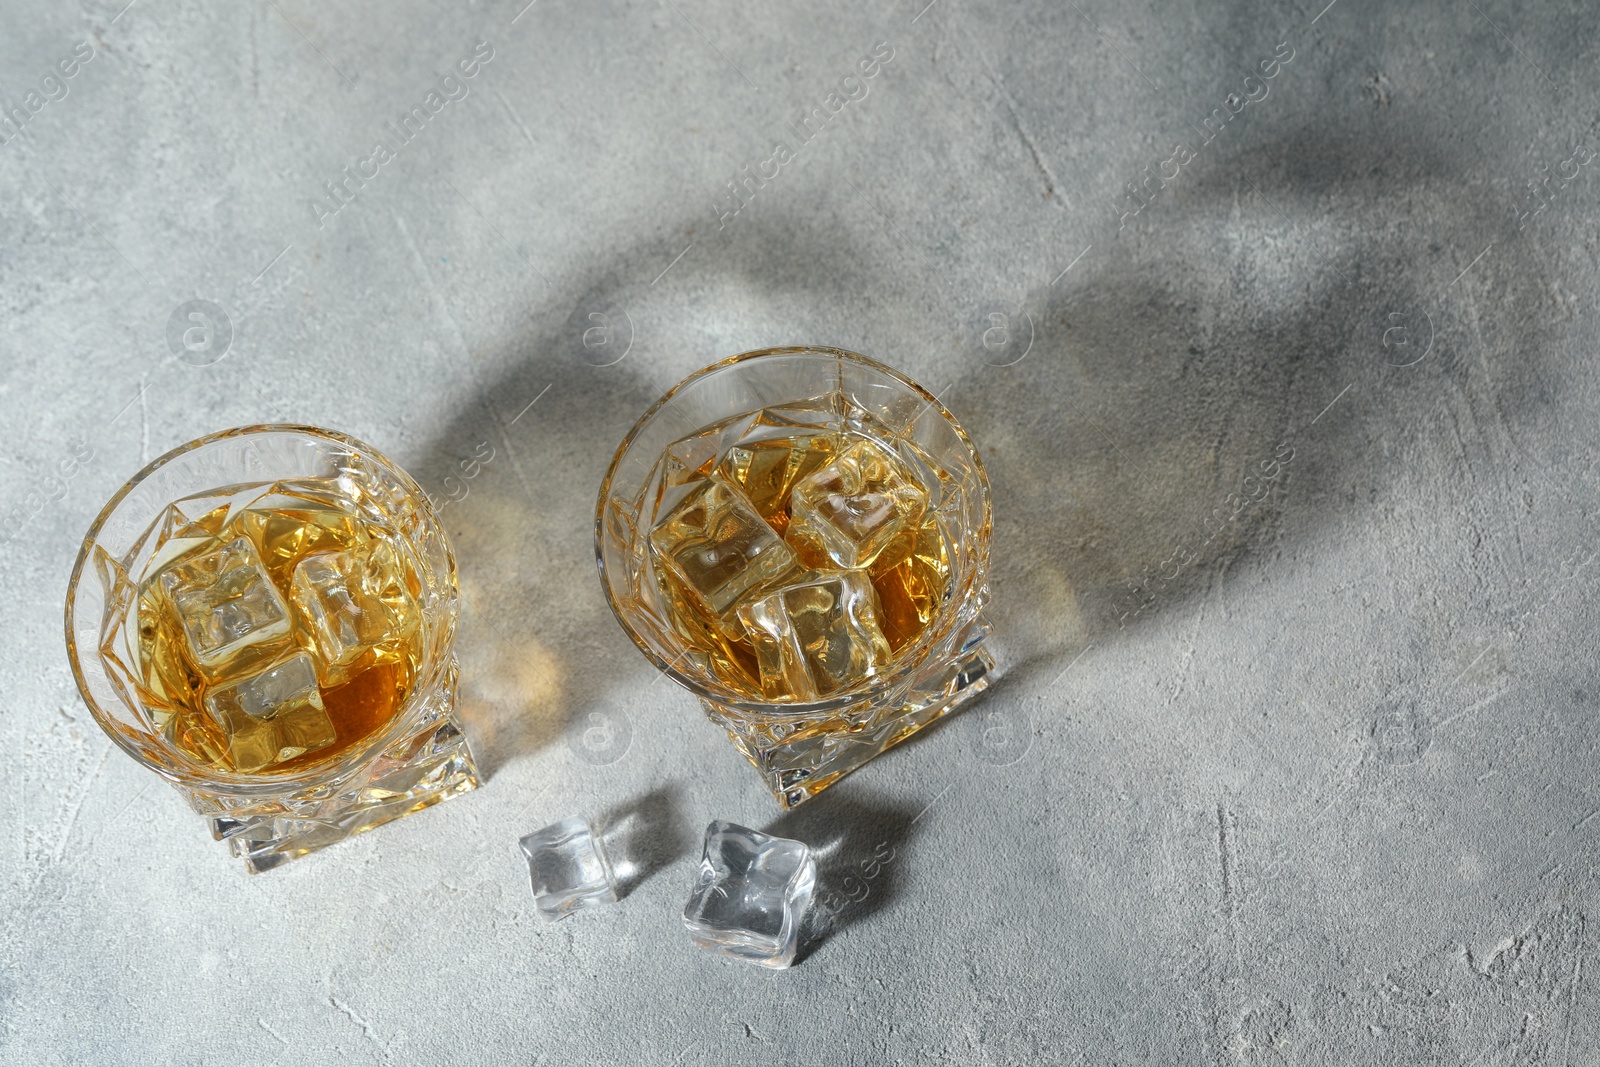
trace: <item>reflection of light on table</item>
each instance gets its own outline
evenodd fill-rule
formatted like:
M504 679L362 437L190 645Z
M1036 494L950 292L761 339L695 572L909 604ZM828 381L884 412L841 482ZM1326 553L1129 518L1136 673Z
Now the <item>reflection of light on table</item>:
M515 754L544 747L561 732L563 721L560 709L565 673L557 657L537 637L505 635L503 627L498 632L469 608L463 615L463 640L458 647L461 661L461 716L467 725L472 745L480 760L496 767Z

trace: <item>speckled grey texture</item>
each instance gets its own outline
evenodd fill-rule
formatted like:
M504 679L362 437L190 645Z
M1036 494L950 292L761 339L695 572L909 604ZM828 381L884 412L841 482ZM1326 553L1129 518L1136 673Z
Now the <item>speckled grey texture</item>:
M0 494L4 612L0 892L0 1063L35 1064L1600 1064L1600 784L1596 780L1597 248L1600 15L1582 0L1118 2L733 4L722 0L352 5L9 0L0 13L0 108L23 108L24 132L0 145ZM269 419L327 424L384 448L442 498L463 574L463 709L487 779L481 791L252 879L166 788L111 746L79 702L62 650L61 603L77 543L101 503L145 461L204 432ZM785 817L684 692L656 678L611 618L592 570L592 502L613 448L648 402L690 370L737 351L791 342L835 344L882 358L938 391L980 444L994 487L993 640L1005 673L981 704ZM696 953L679 923L700 831L717 816L819 845L838 920L791 971L769 974ZM619 904L547 927L536 920L516 838L573 812L620 820L638 864ZM196 299L223 309L229 347L202 322L173 312Z

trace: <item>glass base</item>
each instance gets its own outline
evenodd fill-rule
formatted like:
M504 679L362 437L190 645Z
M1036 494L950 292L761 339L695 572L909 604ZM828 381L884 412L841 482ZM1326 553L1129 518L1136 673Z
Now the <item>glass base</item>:
M754 713L701 699L708 718L726 730L731 740L759 771L781 808L790 810L886 750L958 710L987 689L996 663L982 643L989 629L980 617L972 626L971 635L954 661L919 674L891 707L866 703L809 716Z
M474 760L455 714L455 665L423 709L414 732L385 749L370 762L333 781L279 795L244 797L219 795L192 788L182 789L194 810L207 817L214 839L227 841L234 856L243 859L250 874L269 870L290 860L476 788L478 782Z

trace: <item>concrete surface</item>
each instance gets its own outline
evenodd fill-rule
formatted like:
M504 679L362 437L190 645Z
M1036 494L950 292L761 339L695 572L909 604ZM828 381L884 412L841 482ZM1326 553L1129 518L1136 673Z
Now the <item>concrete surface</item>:
M1600 783L1596 783L1597 381L1598 16L1583 0L1050 2L745 5L712 0L356 5L8 0L0 17L0 102L26 122L0 149L0 483L6 784L0 791L0 1061L9 1064L1600 1064ZM103 501L145 461L208 430L261 420L302 420L350 431L390 452L442 497L463 570L465 712L488 778L480 792L251 880L154 777L114 750L81 707L62 652L61 602L78 540ZM592 500L613 447L648 402L690 370L736 351L790 341L838 344L891 362L940 392L984 449L995 491L994 623L1006 674L982 705L785 818L685 694L655 679L605 608L591 562ZM843 923L790 972L768 974L696 954L679 923L695 841L714 816L780 828L831 848L825 874ZM629 816L652 845L623 903L549 928L536 922L516 837L575 812ZM771 179L736 204L727 187L746 167Z

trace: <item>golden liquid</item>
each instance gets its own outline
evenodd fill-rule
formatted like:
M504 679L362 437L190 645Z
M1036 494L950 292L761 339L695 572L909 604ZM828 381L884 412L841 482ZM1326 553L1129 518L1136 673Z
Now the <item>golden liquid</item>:
M667 448L659 462L652 544L659 603L687 661L749 699L775 702L810 699L819 694L798 692L763 671L757 646L733 607L717 612L687 587L680 568L663 563L662 531L670 524L671 486L713 476L739 488L767 526L793 553L794 565L776 578L767 577L737 594L744 605L792 582L850 571L829 557L822 545L795 527L794 488L810 475L826 480L825 467L871 434L798 428L791 436L781 432L787 420L767 417L774 411L791 411L804 405L790 405L725 420ZM870 615L890 649L888 662L877 663L868 673L878 673L921 635L944 602L951 576L950 552L936 511L917 509L915 523L905 528L866 566L858 569L871 582ZM736 552L750 543L748 528L732 520L723 527L736 532L725 543Z
M271 775L292 772L335 759L386 726L405 704L421 662L423 633L417 599L422 593L418 570L408 549L392 528L377 522L343 498L331 482L309 480L260 486L264 496L244 509L224 503L193 520L158 519L165 547L157 549L145 574L137 577L136 624L139 664L135 686L154 727L169 743L197 763L237 773ZM198 650L174 600L173 575L242 538L250 542L288 620L287 633L214 656ZM214 690L235 684L302 652L314 663L319 711L305 711L315 725L313 742L263 756L259 746L246 747L207 703ZM360 643L334 662L293 582L297 567L312 558L376 560L394 572L376 576L387 595L381 603L353 594L368 610L357 618L369 629ZM231 486L216 492L238 498L253 487ZM348 592L330 587L323 592L337 605ZM243 719L252 728L262 720ZM270 595L254 587L258 599ZM371 631L376 617L382 632Z

